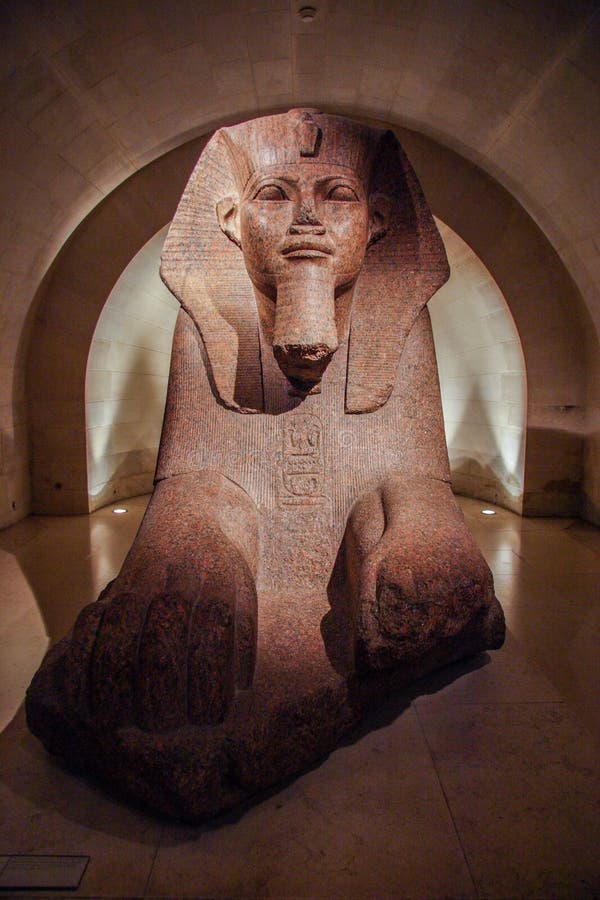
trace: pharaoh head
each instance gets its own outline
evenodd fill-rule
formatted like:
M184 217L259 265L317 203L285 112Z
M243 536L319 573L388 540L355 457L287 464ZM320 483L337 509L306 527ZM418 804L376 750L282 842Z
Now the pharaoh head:
M331 358L352 331L346 404L349 411L361 412L379 406L389 396L399 349L421 307L447 278L447 265L441 242L414 175L393 134L313 110L293 110L288 114L257 119L217 132L207 146L191 178L172 225L163 255L162 277L196 321L202 335L219 399L236 408L257 408L256 397L245 403L237 370L244 356L258 351L257 341L269 344L281 370L296 389L310 391L319 382ZM384 379L373 379L372 354L380 359ZM418 266L424 251L430 259L429 278ZM388 352L391 332L395 349Z
M345 333L350 303L350 292L360 272L367 246L386 232L386 198L369 196L369 171L375 144L371 130L355 127L351 140L341 140L336 120L303 109L289 113L287 126L270 141L260 140L260 122L249 123L242 137L237 129L225 133L236 173L237 194L218 200L217 212L221 229L243 251L245 266L256 291L259 315L280 368L290 380L306 388L318 381Z

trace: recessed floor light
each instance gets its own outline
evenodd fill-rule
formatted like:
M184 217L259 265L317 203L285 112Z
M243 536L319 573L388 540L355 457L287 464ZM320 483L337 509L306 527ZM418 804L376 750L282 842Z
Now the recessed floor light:
M119 515L120 515L124 514L128 512L128 509L124 507L117 507L112 510L114 514Z
M481 509L481 513L482 515L491 516L496 515L496 511L491 509Z

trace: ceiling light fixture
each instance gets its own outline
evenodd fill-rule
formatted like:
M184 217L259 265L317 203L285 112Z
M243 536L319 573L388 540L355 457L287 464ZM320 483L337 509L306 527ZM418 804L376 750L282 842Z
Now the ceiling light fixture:
M317 13L317 9L312 6L304 6L298 10L298 14L303 22L308 22L312 21L315 17Z
M487 516L491 516L496 515L496 511L488 508L486 508L481 510L481 514Z
M112 512L117 515L121 515L127 513L128 509L124 507L115 507L117 508L113 508Z

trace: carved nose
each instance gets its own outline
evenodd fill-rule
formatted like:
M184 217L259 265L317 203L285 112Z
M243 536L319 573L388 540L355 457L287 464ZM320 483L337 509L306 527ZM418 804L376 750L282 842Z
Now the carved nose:
M325 234L325 228L319 220L317 216L316 211L312 203L303 202L294 221L289 228L289 234L312 234L321 235Z

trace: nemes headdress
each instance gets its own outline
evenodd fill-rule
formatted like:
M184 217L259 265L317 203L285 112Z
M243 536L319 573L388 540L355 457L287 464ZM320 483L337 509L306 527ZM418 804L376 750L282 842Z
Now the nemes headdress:
M224 128L220 133L229 145L237 172L239 188L243 190L255 172L292 165L328 164L346 168L361 177L367 176L378 139L376 131L354 122L323 114L315 110L301 109L282 115L256 119L231 128Z
M280 115L261 118L217 131L203 151L184 192L169 231L162 255L161 277L199 328L206 350L212 382L220 400L227 408L261 412L263 392L257 312L253 289L240 251L219 228L216 212L217 202L227 196L241 195L256 171L288 165L330 164L349 168L363 183L370 199L384 197L390 212L385 235L369 248L355 288L351 319L346 388L346 412L353 413L369 412L383 405L391 395L404 342L422 308L450 275L442 241L412 168L394 134L310 109L299 109Z

